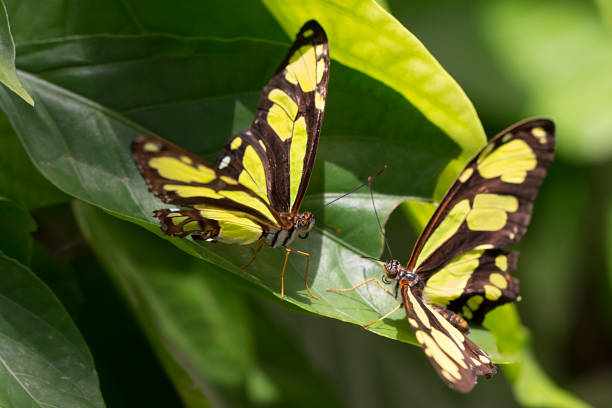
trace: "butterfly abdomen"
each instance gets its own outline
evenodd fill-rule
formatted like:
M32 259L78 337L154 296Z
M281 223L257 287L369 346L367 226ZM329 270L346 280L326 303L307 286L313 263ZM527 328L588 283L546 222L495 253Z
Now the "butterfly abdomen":
M290 244L295 238L297 234L297 229L293 226L288 229L280 229L276 231L272 231L264 233L265 240L267 244L271 247L284 247Z

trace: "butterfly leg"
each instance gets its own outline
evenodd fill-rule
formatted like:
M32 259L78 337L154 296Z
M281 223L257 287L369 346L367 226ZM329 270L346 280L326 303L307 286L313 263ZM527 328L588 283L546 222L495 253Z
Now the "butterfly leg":
M385 292L393 296L395 295L387 289L380 281L379 279L373 277L366 280L356 285L351 288L342 289L328 288L327 291L340 292L347 292L352 291L368 283L372 282L376 282L380 288L381 287Z
M253 254L251 259L245 265L240 268L242 269L246 269L255 259L258 253L261 249L265 242L263 238L262 238L258 240L256 245L253 249Z
M366 280L356 285L351 288L342 289L338 289L328 288L327 291L340 292L347 292L352 291L370 282L374 282L381 288L390 295L394 296L394 294L387 289L377 278L373 277ZM393 314L402 307L401 302L397 307L392 310L388 313L372 322L362 325L364 328L370 326L387 318Z
M366 328L387 318L392 315L402 307L402 305L400 302L397 307L396 307L392 310L383 316L369 323L362 325L362 327Z
M450 323L464 334L469 334L471 330L468 324L465 319L461 316L448 309L435 304L429 302L429 306L430 306Z
M309 268L310 254L306 252L300 251L289 247L285 247L286 254L283 267L281 274L281 299L285 298L284 297L284 276L290 252L294 252L304 256L306 256L306 267L304 279L305 286L310 296L314 299L318 300L319 298L314 295L311 291L308 284L308 278Z

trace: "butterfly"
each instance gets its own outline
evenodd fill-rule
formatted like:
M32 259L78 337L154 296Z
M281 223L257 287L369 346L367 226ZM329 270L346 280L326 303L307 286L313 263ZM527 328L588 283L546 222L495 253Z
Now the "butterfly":
M523 238L530 220L534 201L554 155L555 137L554 123L547 119L532 119L515 124L491 139L465 166L443 198L418 238L405 268L397 259L386 262L383 267L383 282L395 281L395 292L391 293L377 278L371 278L349 289L327 289L336 292L352 291L367 283L374 282L395 297L401 295L401 303L392 311L366 326L381 321L403 306L416 339L440 377L452 388L463 393L469 392L475 385L479 376L492 376L498 371L486 352L465 336L470 330L467 320L480 324L488 311L502 304L516 300L519 295L519 281L509 273L516 268L518 252L505 250Z
M313 213L299 211L309 183L315 160L325 107L330 64L328 43L325 32L316 21L311 20L302 27L282 63L261 93L254 120L250 126L229 140L213 166L191 153L161 138L151 135L140 135L131 143L131 154L150 191L163 202L180 207L158 210L153 213L160 221L162 231L170 236L185 237L212 242L247 245L256 242L251 260L243 268L252 262L263 245L285 248L286 252L281 278L281 297L284 297L284 275L289 254L295 252L306 256L305 284L309 294L315 298L308 286L309 253L287 247L297 237L306 238L314 226L315 220Z

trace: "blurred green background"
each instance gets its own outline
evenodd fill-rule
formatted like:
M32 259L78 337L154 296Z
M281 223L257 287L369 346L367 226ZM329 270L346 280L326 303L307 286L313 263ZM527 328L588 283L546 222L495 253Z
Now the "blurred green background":
M18 369L55 376L76 361L83 366L74 379L57 379L57 394L44 396L67 407L199 406L343 406L347 407L398 406L582 406L579 400L596 407L612 406L612 323L609 316L612 305L612 5L610 1L396 1L379 3L423 44L471 99L488 137L521 119L541 115L557 122L557 154L535 204L532 225L517 249L521 252L516 275L521 281L522 301L517 305L536 363L534 378L550 378L559 393L553 399L536 380L531 388L513 377L514 370L480 382L469 395L459 395L442 384L419 348L367 332L362 328L302 310L249 281L190 256L142 228L73 198L96 204L96 197L64 188L71 175L60 165L36 159L37 150L53 151L52 134L29 142L20 132L29 125L6 89L1 94L0 144L4 159L0 164L0 194L6 228L0 240L5 278L0 291L6 300L0 301L0 357L12 362L25 361ZM274 1L182 2L171 6L165 1L36 1L4 0L16 47L18 71L29 92L38 86L35 108L61 125L64 113L49 108L56 87L76 100L117 112L122 124L134 123L167 137L187 135L189 147L212 159L229 135L249 121L259 90L291 42ZM385 163L393 163L376 188L381 195L431 198L441 169L461 150L398 92L359 72L347 62L332 61L328 106L311 193L344 191ZM249 63L236 66L233 78L197 77L194 71L182 78L177 69L158 87L139 69L122 78L118 67L181 54L204 37L255 39L250 56L262 55L259 72L249 72ZM402 205L393 212L386 226L394 254L406 261L415 238L410 207ZM391 147L374 157L363 146L354 144L356 162L365 156L368 166L333 157L354 134L389 138ZM7 380L15 377L5 365L0 374L6 385L0 392L1 407L43 406L41 399ZM36 347L61 332L66 342L47 348L46 360L30 361L16 343ZM211 113L200 84L215 83L230 106ZM366 14L378 6L369 1L337 1L339 13ZM323 18L317 1L295 5L306 18ZM24 324L30 314L11 309L13 303L36 311L42 326ZM148 41L130 45L130 60L105 41L116 41L118 50L134 38ZM199 128L215 129L213 142L197 139ZM81 171L85 186L106 183ZM349 27L334 25L333 12L324 29L337 32ZM152 94L139 95L138 81L149 82ZM66 125L89 137L77 120ZM245 114L233 110L236 99L245 105ZM241 94L240 80L256 91ZM83 114L82 123L103 119ZM97 163L90 166L91 175L99 175ZM375 37L360 39L365 44L377 42ZM276 269L269 274L276 285ZM172 93L172 105L163 99Z

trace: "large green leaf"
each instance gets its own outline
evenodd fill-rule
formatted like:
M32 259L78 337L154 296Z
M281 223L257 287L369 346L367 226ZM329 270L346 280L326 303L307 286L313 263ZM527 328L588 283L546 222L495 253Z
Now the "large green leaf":
M2 151L2 159L0 163L0 194L27 209L32 209L61 202L69 198L55 187L39 173L31 161L14 131L11 127L6 116L0 112L0 151Z
M48 407L52 406L69 408L104 407L92 358L86 345L76 327L61 304L45 284L40 281L28 268L0 252L0 270L2 274L0 281L0 383L0 406L10 408Z
M333 59L362 72L386 84L401 94L433 123L447 134L461 149L461 155L449 164L440 178L435 197L440 199L461 168L486 141L486 137L473 105L456 81L448 74L417 38L374 0L363 1L331 0L310 0L298 2L288 2L281 0L262 0L289 34L296 32L304 22L311 18L317 19L325 28L331 44L330 54Z
M25 90L19 80L15 67L15 46L11 35L7 13L3 1L0 0L0 81L29 104L33 106L34 102L30 96Z
M508 304L494 310L487 315L484 324L497 338L497 344L501 352L507 355L512 355L516 358L514 362L503 367L503 372L512 384L515 397L522 406L531 407L578 408L588 407L588 405L571 394L558 386L551 380L539 365L533 353L529 331L521 326L520 319L514 305Z
M135 0L118 2L99 0L82 0L75 2L68 0L59 0L45 3L44 12L41 12L39 0L5 0L17 45L25 43L53 38L106 33L125 34L165 33L186 36L213 36L219 38L232 38L238 36L264 38L272 40L285 39L282 30L264 6L259 1L228 0L212 4L200 1L185 1L170 4L164 0Z
M77 203L74 208L82 231L114 281L132 307L161 360L186 404L191 407L207 406L206 397L206 385L210 382L236 386L244 382L253 365L253 341L249 327L249 315L240 295L215 274L206 273L207 264L193 257L187 256L163 240L133 225L120 221L89 205Z
M154 131L212 160L234 130L248 126L261 88L286 51L286 46L251 40L224 41L203 39L181 39L165 36L90 36L20 46L18 63L27 87L32 90L38 106L32 110L6 92L0 92L0 103L11 121L31 158L45 176L65 192L160 233L151 211L162 206L147 190L129 155L129 143L141 131ZM344 192L387 163L391 168L377 180L377 205L384 218L407 194L430 195L438 173L457 152L452 143L400 95L363 74L336 64L332 67L333 83L315 171L304 208L314 209ZM313 312L357 323L367 323L396 305L395 301L383 292L372 290L346 295L325 292L329 287L344 287L367 277L381 275L377 264L359 259L359 254L378 255L381 249L380 236L367 193L360 193L342 200L316 216L342 231L337 234L319 230L295 246L311 253L310 285L321 301L314 301L305 294L303 280L306 259L293 254L286 278L287 300ZM197 244L190 240L172 239L173 243L184 250L279 294L283 251L265 249L247 271L239 269L250 257L250 248L212 244ZM413 336L404 321L390 321L371 329L396 339L411 340ZM242 69L244 60L250 60L248 69ZM406 181L406 174L420 174Z
M486 140L482 126L470 101L460 87L427 50L423 44L375 1L317 0L309 0L295 3L278 0L263 0L266 5L289 34L296 32L305 21L311 18L317 19L325 28L332 47L330 53L334 59L350 67L358 70L388 85L399 92L459 145L465 154L472 155L483 145Z

